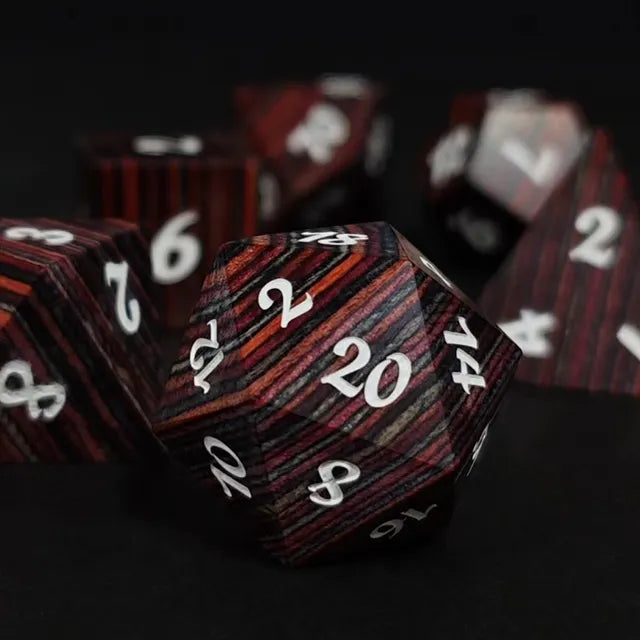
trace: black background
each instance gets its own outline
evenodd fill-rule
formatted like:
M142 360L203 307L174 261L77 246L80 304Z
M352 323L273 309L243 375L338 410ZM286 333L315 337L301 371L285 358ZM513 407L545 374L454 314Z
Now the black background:
M49 468L41 466L0 469L0 638L220 638L340 639L345 638L637 638L640 622L640 409L638 400L525 388L515 385L443 541L404 554L291 571L232 541L210 505L161 470L110 466ZM400 4L299 3L287 5L242 3L201 6L128 3L63 9L18 7L0 18L0 204L2 216L71 216L77 207L73 139L84 130L124 128L153 131L196 130L230 120L229 90L237 81L308 78L322 72L362 72L389 83L396 125L389 218L421 248L435 252L462 285L477 290L483 275L448 264L421 218L416 178L425 137L445 120L448 101L457 91L490 87L536 86L581 101L592 121L609 126L637 187L640 179L639 7L618 0L590 5L453 3L411 11Z

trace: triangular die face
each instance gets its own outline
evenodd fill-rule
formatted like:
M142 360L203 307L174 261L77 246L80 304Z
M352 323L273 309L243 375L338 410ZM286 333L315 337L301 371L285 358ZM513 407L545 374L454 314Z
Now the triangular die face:
M384 222L369 222L371 223L350 224L307 230L294 231L287 233L257 236L250 239L251 244L264 245L283 246L288 245L319 250L341 253L355 253L370 256L397 258L401 255L397 237L392 226Z

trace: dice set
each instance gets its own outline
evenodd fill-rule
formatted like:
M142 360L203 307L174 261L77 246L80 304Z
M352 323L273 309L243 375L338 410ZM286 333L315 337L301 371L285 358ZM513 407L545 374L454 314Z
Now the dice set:
M394 227L376 220L391 133L382 87L356 76L326 76L312 83L239 87L234 94L237 126L229 132L165 135L95 134L81 144L88 221L0 219L0 462L90 462L161 459L181 468L209 499L226 502L271 555L288 566L324 561L356 552L387 550L435 535L448 524L458 492L477 460L512 378L538 386L640 396L640 288L636 280L640 220L627 178L605 131L587 126L578 106L531 91L497 91L459 96L451 107L448 132L425 154L423 188L427 219L441 226L465 255L502 261L476 304ZM182 329L182 340L164 376L162 325Z

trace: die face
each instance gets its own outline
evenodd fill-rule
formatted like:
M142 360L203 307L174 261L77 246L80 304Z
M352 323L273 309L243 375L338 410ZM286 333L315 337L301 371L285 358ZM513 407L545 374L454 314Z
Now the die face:
M196 452L185 459L195 479L210 483L210 458L201 443L208 434L223 442L235 452L235 479L246 483L245 508L267 514L270 521L262 536L264 545L280 560L297 564L373 542L363 531L397 504L434 486L452 486L456 474L467 464L515 366L519 350L498 330L490 325L428 271L405 257L399 234L384 223L258 237L223 247L213 273L207 279L167 387L155 432L170 450ZM197 361L203 335L209 340L208 355ZM345 231L359 238L353 243L340 242ZM364 492L355 496L357 479ZM343 484L353 485L343 492L336 489ZM204 383L204 395L193 391Z
M326 77L315 83L266 87L246 86L237 88L235 95L236 110L252 147L265 162L269 173L269 181L278 195L278 202L267 217L275 224L269 230L296 222L300 226L329 224L340 219L339 214L348 212L354 222L356 213L374 205L379 199L375 181L384 173L392 133L390 120L382 111L381 105L384 93L380 87L361 78L335 76Z
M1 398L3 419L11 425L0 449L1 461L99 461L116 458L137 458L157 451L146 417L158 397L161 370L156 313L141 283L149 284L149 273L132 271L125 257L134 265L144 262L144 244L128 224L73 224L38 219L25 222L1 219L0 230L2 287L0 291L1 306L4 312Z
M259 186L260 170L259 161L247 150L240 135L210 133L175 136L155 136L124 134L98 134L85 139L82 150L89 213L95 217L118 217L139 224L150 245L154 280L161 286L163 297L163 316L170 327L182 327L197 297L202 281L214 259L218 247L226 241L254 234L258 231Z
M463 96L453 103L450 131L440 139L427 156L427 174L425 188L427 205L438 218L441 226L464 247L472 249L477 256L503 257L575 167L584 146L587 135L583 117L576 105L548 100L533 92L515 91Z
M524 356L517 375L523 381L541 385L640 395L639 359L640 295L635 278L637 257L640 252L638 211L626 176L618 165L610 139L604 132L597 130L593 136L574 176L540 214L538 223L528 231L509 260L482 293L481 307L521 346Z

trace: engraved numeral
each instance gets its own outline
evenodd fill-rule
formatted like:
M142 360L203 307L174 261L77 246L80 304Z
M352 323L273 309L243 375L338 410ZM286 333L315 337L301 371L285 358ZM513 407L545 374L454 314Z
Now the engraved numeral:
M197 211L187 210L168 220L155 235L151 244L151 262L154 281L164 285L175 284L185 279L193 273L201 260L202 248L200 240L192 234L185 233L186 229L198 221L199 217Z
M210 328L210 338L199 338L195 340L191 347L190 354L190 365L193 370L199 372L194 377L194 386L202 388L204 395L210 392L210 383L206 380L222 362L224 358L224 354L219 344L217 334L217 320L213 319L207 323ZM205 365L204 357L197 354L204 349L214 350L213 356L209 362Z
M334 507L342 503L344 495L340 485L352 483L359 479L361 473L358 466L348 461L340 460L333 460L322 463L318 468L318 472L322 482L308 486L308 490L311 494L309 497L312 502L321 506L328 507ZM334 475L334 469L341 469L347 472L337 479ZM324 497L319 493L322 491L326 492L329 497Z
M461 124L440 140L427 159L427 163L430 167L430 180L433 187L438 187L462 173L466 164L470 147L473 140L473 132L471 128Z
M617 256L616 248L610 246L620 235L622 231L622 220L620 214L610 207L597 205L586 209L579 214L575 221L575 229L583 234L588 234L584 241L570 251L569 258L573 261L579 261L587 263L597 268L604 269L610 268L615 264Z
M21 360L13 360L6 363L0 370L0 406L11 407L25 405L28 416L32 420L52 421L62 410L66 401L66 392L65 387L58 383L53 383L36 385L31 366L28 362ZM42 401L49 404L44 408L39 405ZM10 379L20 383L8 385Z
M201 152L203 145L202 140L196 136L190 135L177 138L165 136L139 136L133 139L132 145L135 152L142 155L162 156L167 154L196 155Z
M640 362L640 329L630 324L623 324L617 332L617 340Z
M104 272L105 283L109 286L115 282L116 288L116 315L119 323L124 332L129 335L134 334L138 331L141 321L141 311L139 303L137 299L133 298L127 301L126 295L129 267L128 263L124 261L119 263L109 262L105 263Z
M60 229L55 229L41 230L34 227L13 227L5 230L4 235L7 239L18 240L30 239L43 242L45 245L54 246L60 246L74 242L75 236L68 231Z
M247 473L244 465L235 452L219 439L210 436L206 436L203 442L205 448L211 457L213 457L217 466L211 462L210 468L211 472L221 485L225 494L228 498L232 498L232 488L241 494L249 500L252 496L251 492L247 486L238 481L238 479L244 479ZM215 452L216 449L223 452L234 461L232 465L218 457Z
M260 291L258 298L258 303L261 309L267 310L273 306L274 301L269 295L271 291L277 291L282 295L283 305L281 320L281 327L286 328L291 321L311 310L313 306L313 299L310 293L306 293L304 299L300 302L292 306L293 292L293 288L291 282L283 278L277 278L264 285Z
M397 518L382 523L371 532L369 537L375 540L387 537L391 539L397 535L404 528L405 518ZM427 519L432 511L438 507L436 503L432 504L423 512L411 508L400 514L419 522Z
M357 354L355 360L334 372L321 377L321 384L330 384L344 395L350 398L356 397L364 389L364 400L371 406L375 408L381 408L389 405L396 401L406 389L410 381L412 373L412 365L410 359L403 353L392 353L372 369L365 382L355 386L344 378L349 375L364 368L371 361L371 349L367 342L358 337L350 336L341 339L334 347L333 353L341 357L346 356L351 345L357 348ZM393 363L397 364L398 374L394 388L388 396L381 398L379 394L380 383L385 370Z
M546 358L553 354L553 346L546 334L556 329L558 320L550 313L541 313L528 309L521 309L519 319L499 324L500 329L512 340L516 343L526 357L537 358Z
M306 231L301 233L301 238L294 239L293 242L306 243L317 242L318 244L339 246L344 245L354 245L359 243L359 241L364 241L368 240L368 236L364 234L341 233L333 231L323 232Z
M288 152L295 155L306 153L312 161L318 164L327 164L333 159L336 148L342 145L348 140L350 133L350 126L348 118L337 108L330 104L318 104L310 108L304 121L297 126L288 136L286 143Z
M472 385L482 388L486 388L486 382L484 377L480 374L481 366L472 356L462 349L458 348L456 351L456 357L460 364L460 372L452 372L452 378L455 384L461 385L466 394L470 395ZM478 341L468 327L465 318L458 316L457 320L462 329L462 333L458 332L445 331L443 335L446 343L462 347L466 347L476 350L478 347ZM474 371L474 375L469 373L470 369Z

